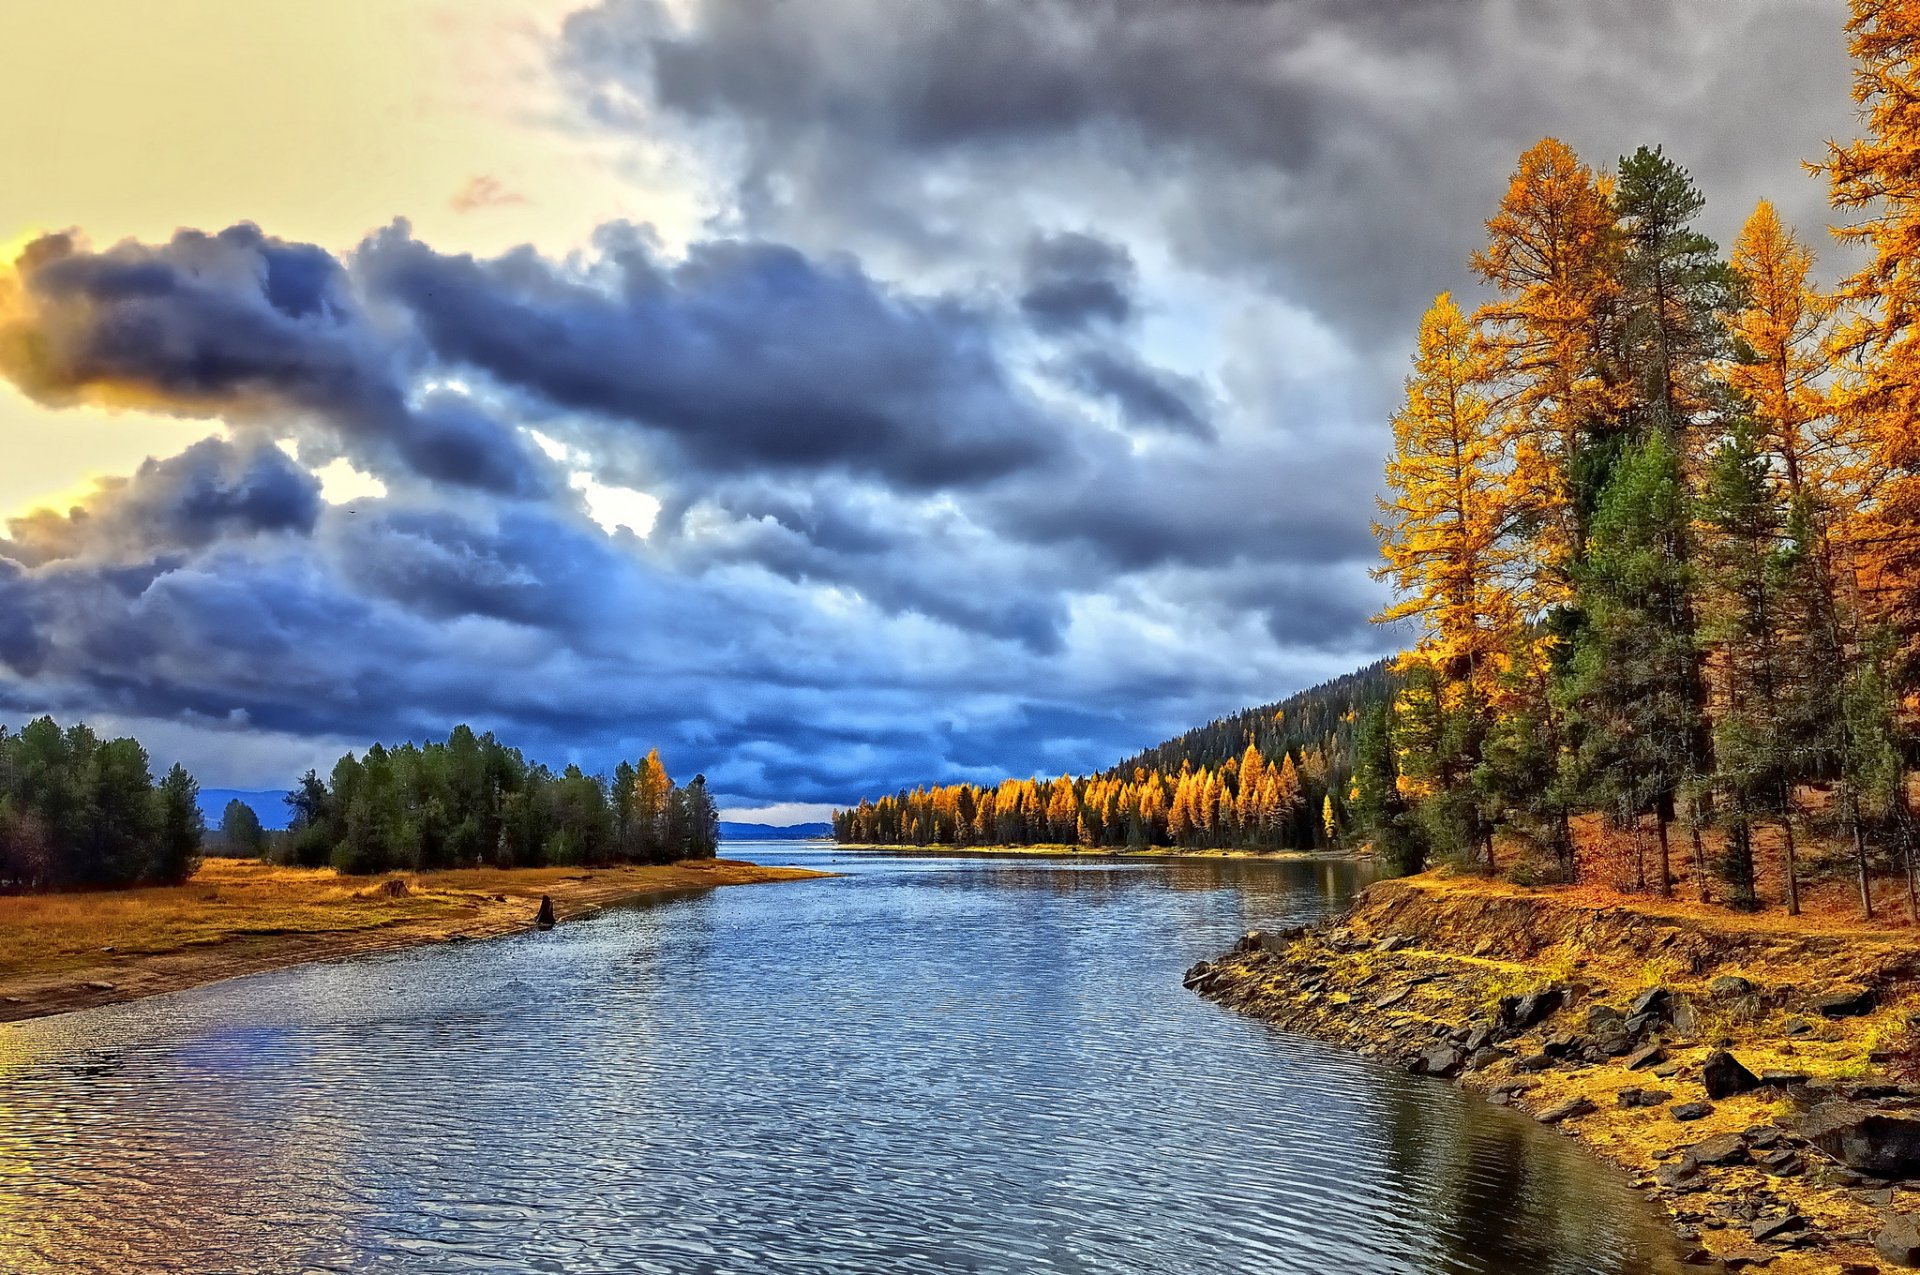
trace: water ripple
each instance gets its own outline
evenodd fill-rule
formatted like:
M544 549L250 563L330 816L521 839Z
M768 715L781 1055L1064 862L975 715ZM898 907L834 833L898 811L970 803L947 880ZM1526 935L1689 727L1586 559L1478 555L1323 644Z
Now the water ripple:
M1327 865L909 860L842 861L843 880L715 892L518 938L290 970L0 1030L0 1270L141 1275L146 1272L669 1273L1227 1272L1652 1273L1673 1270L1666 1240L1625 1187L1566 1141L1513 1114L1225 1013L1179 990L1178 971L1248 928L1316 917L1352 890L1351 870ZM773 849L768 858L818 863L823 851Z

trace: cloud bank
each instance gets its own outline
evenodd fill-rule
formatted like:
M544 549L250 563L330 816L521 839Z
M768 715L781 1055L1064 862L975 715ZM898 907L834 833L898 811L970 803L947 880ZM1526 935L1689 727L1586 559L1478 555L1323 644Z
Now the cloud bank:
M680 155L713 210L706 234L668 245L648 226L608 223L575 255L445 253L397 221L339 253L245 224L96 247L77 232L36 239L0 272L0 375L40 404L103 405L205 420L216 437L103 483L75 507L15 518L0 545L0 716L52 711L151 726L215 784L275 785L292 763L374 739L437 735L467 719L549 760L602 766L657 742L678 774L703 769L729 803L840 802L922 781L1095 767L1210 717L1341 672L1397 644L1366 621L1379 605L1368 522L1413 321L1436 291L1465 283L1464 262L1519 150L1551 130L1599 162L1653 140L1696 169L1722 237L1764 193L1812 232L1825 214L1796 163L1850 127L1838 3L1252 1L610 0L574 14L551 53L584 127L643 156ZM595 522L587 489L658 502L646 536ZM343 462L386 492L335 503L319 475Z

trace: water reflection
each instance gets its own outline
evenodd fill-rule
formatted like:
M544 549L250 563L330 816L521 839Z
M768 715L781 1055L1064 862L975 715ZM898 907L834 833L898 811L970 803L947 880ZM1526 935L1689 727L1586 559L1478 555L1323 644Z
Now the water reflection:
M27 1272L383 1271L942 1272L1664 1272L1662 1238L1621 1185L1563 1140L1519 1117L1228 1014L1180 991L1178 971L1247 928L1310 920L1354 888L1352 868L1318 863L859 860L833 863L845 880L720 891L518 939L301 969L6 1029L0 1043L8 1068L0 1124L0 1270ZM759 857L817 863L847 855L770 847Z

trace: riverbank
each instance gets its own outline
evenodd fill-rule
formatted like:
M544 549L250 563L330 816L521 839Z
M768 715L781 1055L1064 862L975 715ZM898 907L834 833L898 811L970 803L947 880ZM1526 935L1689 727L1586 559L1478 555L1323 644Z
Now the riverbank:
M1077 844L1052 844L973 846L854 844L827 843L836 851L921 855L1034 857L1239 859L1283 862L1332 860L1345 861L1363 859L1364 855L1342 850L1321 850L1313 851L1155 846L1138 848L1081 846Z
M1906 1213L1920 1201L1920 1043L1908 1021L1920 1005L1920 959L1909 939L1880 929L1788 929L1781 918L1708 914L1697 908L1594 902L1573 892L1529 891L1474 879L1426 877L1372 885L1346 916L1317 929L1248 935L1233 953L1189 970L1187 984L1202 995L1265 1021L1463 1085L1556 1126L1618 1165L1671 1217L1689 1261L1703 1270L1761 1268L1784 1275L1866 1271L1920 1264L1920 1227Z
M604 868L479 869L348 878L330 870L276 867L255 861L211 858L182 886L91 893L0 897L0 1022L37 1017L168 992L264 970L424 944L495 937L533 927L541 896L551 897L557 920L576 919L610 906L656 895L721 886L816 878L832 874L722 859Z

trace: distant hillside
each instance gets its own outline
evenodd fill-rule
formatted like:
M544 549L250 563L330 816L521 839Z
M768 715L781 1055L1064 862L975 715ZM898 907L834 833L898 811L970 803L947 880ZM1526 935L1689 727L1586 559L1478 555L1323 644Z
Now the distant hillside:
M995 786L939 785L863 800L854 808L835 811L834 836L843 843L945 845L1078 843L1087 846L1171 845L1192 848L1313 849L1341 841L1351 825L1347 804L1353 775L1357 732L1372 706L1391 698L1397 681L1382 661L1278 701L1232 714L1139 753L1101 774L1004 780Z
M824 822L812 822L783 826L765 824L722 821L719 825L722 841L800 840L829 837L832 832L831 824Z
M1381 660L1273 703L1246 709L1196 728L1128 758L1105 773L1112 778L1129 778L1137 768L1173 776L1185 765L1195 769L1220 769L1227 761L1239 757L1250 742L1269 759L1316 750L1337 772L1350 772L1355 730L1369 707L1391 696L1397 683L1388 660Z
M264 828L271 830L285 829L289 820L289 811L284 801L286 790L242 790L211 788L202 788L199 795L199 803L209 830L219 830L227 803L237 799L254 810Z

